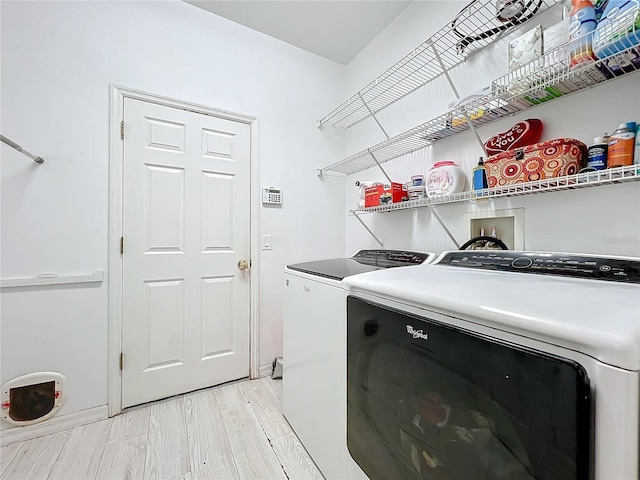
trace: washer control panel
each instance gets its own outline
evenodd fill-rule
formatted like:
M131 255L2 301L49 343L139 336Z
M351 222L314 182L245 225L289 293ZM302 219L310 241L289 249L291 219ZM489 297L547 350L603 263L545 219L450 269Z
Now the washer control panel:
M416 265L424 263L430 256L430 253L406 251L377 249L379 250L360 250L351 258L361 263L374 265L395 266Z
M562 276L640 284L640 259L632 259L614 258L576 254L533 252L503 251L455 251L444 253L435 264L489 270Z

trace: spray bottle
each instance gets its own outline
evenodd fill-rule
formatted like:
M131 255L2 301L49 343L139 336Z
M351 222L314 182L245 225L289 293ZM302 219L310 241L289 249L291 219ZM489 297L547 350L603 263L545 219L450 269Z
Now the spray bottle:
M573 69L592 63L597 59L592 49L592 36L597 24L596 17L596 11L593 4L590 0L572 0L572 10L570 14L570 68Z
M635 131L631 131L626 123L622 123L619 127L610 137L608 145L608 158L607 162L609 168L615 167L632 165L634 163Z
M640 124L638 124L636 129L635 146L634 160L634 164L639 165L640 165Z

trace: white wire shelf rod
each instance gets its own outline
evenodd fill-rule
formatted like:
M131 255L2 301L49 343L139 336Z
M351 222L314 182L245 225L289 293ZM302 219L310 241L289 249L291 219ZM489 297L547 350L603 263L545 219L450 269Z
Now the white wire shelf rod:
M44 159L41 157L33 154L27 150L22 147L18 144L5 136L0 134L0 141L2 142L31 159L36 163L40 164L44 163Z

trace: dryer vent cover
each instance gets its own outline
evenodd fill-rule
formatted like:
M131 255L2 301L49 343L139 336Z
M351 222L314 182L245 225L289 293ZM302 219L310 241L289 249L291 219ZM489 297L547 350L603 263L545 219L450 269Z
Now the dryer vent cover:
M56 414L62 406L66 398L66 379L63 375L53 372L38 372L18 377L2 385L2 419L9 424L24 426L44 421Z

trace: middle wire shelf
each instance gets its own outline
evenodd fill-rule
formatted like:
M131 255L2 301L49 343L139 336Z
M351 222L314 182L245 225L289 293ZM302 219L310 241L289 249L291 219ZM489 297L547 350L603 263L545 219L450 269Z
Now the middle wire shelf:
M407 131L318 170L319 176L331 171L348 175L362 171L432 145L438 141L469 130L465 114L469 116L475 127L487 124L569 94L579 92L595 85L626 76L640 71L640 65L630 63L622 70L612 71L608 66L608 60L634 53L636 47L631 47L623 51L571 71L569 63L569 46L565 45L549 52L540 58L492 82L490 93L453 109Z

